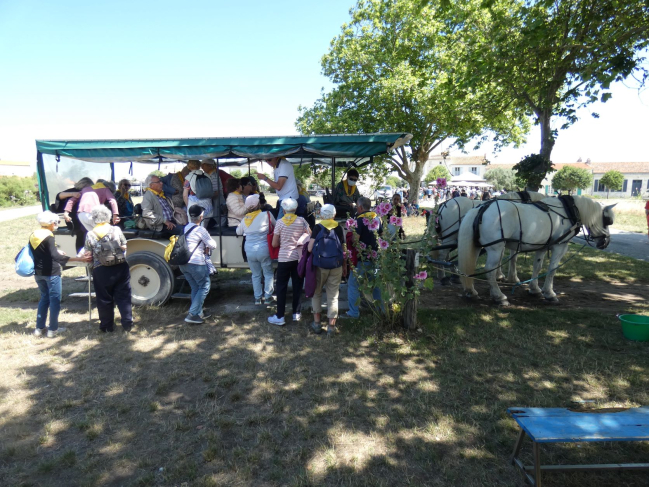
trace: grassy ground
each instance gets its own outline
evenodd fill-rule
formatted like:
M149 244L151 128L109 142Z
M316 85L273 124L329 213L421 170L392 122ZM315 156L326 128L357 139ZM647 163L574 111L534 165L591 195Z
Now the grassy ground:
M649 404L649 344L625 341L615 317L592 307L500 309L457 302L419 309L420 332L376 337L368 320L341 324L342 333L332 340L308 334L305 323L278 328L264 323L271 310L222 316L217 311L237 292L236 283L248 276L244 270L222 272L207 304L217 312L214 319L199 328L183 325L187 302L173 302L164 308L137 309L135 334L98 335L95 323L89 324L83 302L66 299L60 319L69 331L54 340L30 336L34 324L37 293L31 280L11 280L11 259L26 239L32 218L12 222L5 227L6 244L0 251L4 280L0 289L0 485L181 485L214 486L220 485L523 486L521 476L507 463L516 435L516 424L505 414L508 406L564 407L575 401L594 400L597 406L635 406ZM564 285L619 283L649 286L649 264L593 251L578 255L556 280ZM649 443L619 444L560 445L542 449L547 463L643 462L649 453ZM544 486L647 486L647 473L614 473L546 474ZM406 234L415 239L423 229L423 218L406 219ZM622 311L647 312L646 300L621 304ZM83 285L66 278L65 291Z

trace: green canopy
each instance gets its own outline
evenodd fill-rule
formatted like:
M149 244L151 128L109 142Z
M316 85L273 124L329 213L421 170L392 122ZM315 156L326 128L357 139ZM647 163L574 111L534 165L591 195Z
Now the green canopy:
M365 159L386 153L408 143L413 135L406 133L380 133L375 134L325 135L306 136L211 138L116 140L37 140L36 145L39 153L94 162L146 162L155 163L209 158L231 160L239 159L243 165L250 160L260 160L280 156L297 160L308 159Z

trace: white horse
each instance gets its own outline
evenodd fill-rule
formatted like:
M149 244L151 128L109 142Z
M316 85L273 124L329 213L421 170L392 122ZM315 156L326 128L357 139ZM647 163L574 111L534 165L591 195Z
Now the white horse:
M503 305L508 305L506 297L500 290L496 282L495 269L499 266L504 248L519 252L535 252L532 279L528 292L533 295L541 295L551 302L558 302L553 287L553 280L558 264L567 251L569 241L579 233L582 225L587 228L592 239L596 242L599 249L605 248L610 242L609 226L614 222L613 205L603 207L597 202L583 196L573 196L573 202L578 211L578 220L571 218L570 210L559 198L546 198L541 201L549 208L547 212L534 205L527 205L509 201L494 201L485 210L478 225L479 235L474 235L474 223L480 212L479 208L470 210L464 218L460 226L458 246L459 269L464 290L469 297L477 295L473 277L480 248L485 248L487 252L486 274L490 287L490 293L493 300ZM547 250L551 252L549 270L541 291L537 279Z
M434 217L434 227L437 238L438 245L453 245L457 246L459 229L461 221L470 210L487 202L478 199L472 200L466 197L457 197L440 204ZM512 283L519 282L516 271L516 258L515 256L510 259L507 281ZM435 260L446 261L452 248L438 250L433 251L432 255ZM520 193L514 192L510 192L500 196L496 199L508 200L522 202L523 198ZM442 285L449 285L450 278L446 276L445 270L441 265L437 271L437 276L441 281ZM530 201L535 202L543 199L547 196L537 192L527 192ZM497 271L497 280L505 278L500 266Z

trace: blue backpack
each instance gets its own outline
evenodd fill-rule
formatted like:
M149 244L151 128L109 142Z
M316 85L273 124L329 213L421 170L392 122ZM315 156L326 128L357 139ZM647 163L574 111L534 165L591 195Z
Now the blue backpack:
M22 277L29 277L35 274L35 270L34 259L31 247L29 243L21 249L15 258L15 270L18 275Z
M323 269L333 269L343 266L343 252L342 245L334 229L329 230L320 224L321 229L316 238L313 249L313 265Z

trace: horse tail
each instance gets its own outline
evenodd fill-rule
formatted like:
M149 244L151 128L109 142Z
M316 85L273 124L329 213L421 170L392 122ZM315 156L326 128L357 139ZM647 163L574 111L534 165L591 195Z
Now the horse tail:
M464 290L473 292L474 278L470 277L475 271L479 249L474 243L474 221L478 214L478 210L475 209L468 212L465 216L460 226L458 237L458 265Z

